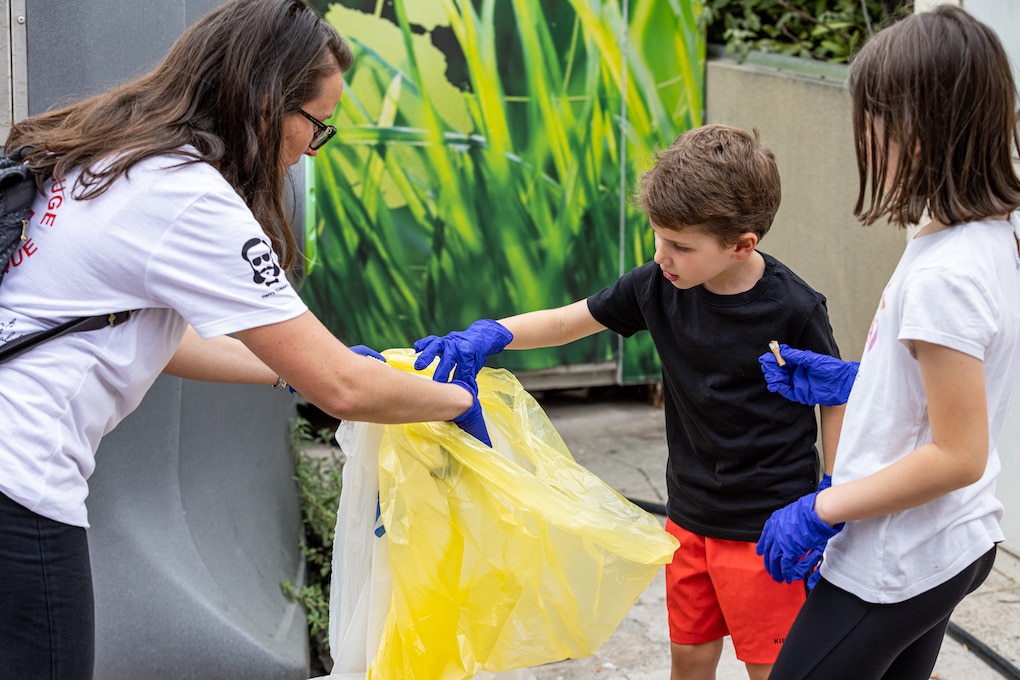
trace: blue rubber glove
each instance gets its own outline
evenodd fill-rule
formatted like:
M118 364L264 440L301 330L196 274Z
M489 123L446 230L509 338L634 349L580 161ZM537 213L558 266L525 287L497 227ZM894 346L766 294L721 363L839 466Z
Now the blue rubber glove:
M830 474L823 474L818 486L817 491L821 491L828 488L832 486L832 478Z
M384 356L378 352L364 345L355 345L348 348L355 353L360 355L374 358L383 362L383 363L387 363L387 362Z
M844 528L844 523L831 527L819 519L814 509L815 498L819 492L815 491L774 512L766 522L755 551L764 557L764 566L775 581L790 583L796 580L803 580L817 567L828 540Z
M440 337L430 335L415 342L414 351L421 352L414 365L415 370L423 370L439 355L440 360L433 377L435 381L445 382L449 379L450 373L454 370L453 379L472 382L489 357L502 351L513 339L512 333L502 325L492 320L484 319L473 322L467 329Z
M834 357L805 350L793 349L784 344L780 344L780 353L786 362L786 366L780 367L775 356L770 351L760 355L759 360L769 391L778 393L789 400L808 405L834 406L846 403L858 372L859 362L847 362Z
M477 387L473 380L469 382L454 379L451 383L458 385L469 391L474 398L473 404L469 410L452 420L456 425L466 432L491 448L492 444L484 421L482 408L477 395L478 391Z

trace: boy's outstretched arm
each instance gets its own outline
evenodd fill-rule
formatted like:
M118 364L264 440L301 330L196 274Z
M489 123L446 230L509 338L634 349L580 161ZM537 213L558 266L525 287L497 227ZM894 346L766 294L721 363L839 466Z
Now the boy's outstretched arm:
M545 347L560 346L588 336L605 329L592 315L585 299L562 307L530 312L502 319L498 321L513 334L513 340L507 345L507 349L521 350Z
M438 357L439 361L434 374L434 380L444 382L449 379L452 371L453 378L472 382L489 357L505 349L528 349L561 345L587 336L606 328L595 320L588 309L586 299L562 307L525 313L496 321L485 319L474 322L463 331L453 332L443 336L429 336L414 343L414 350L420 353L414 365L417 370L422 370Z

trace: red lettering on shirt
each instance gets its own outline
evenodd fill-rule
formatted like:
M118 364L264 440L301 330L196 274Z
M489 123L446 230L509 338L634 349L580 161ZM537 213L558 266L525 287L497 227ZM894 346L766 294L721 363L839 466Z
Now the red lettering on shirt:
M60 181L52 184L50 188L50 196L47 201L48 211L44 213L39 221L40 225L54 227L58 208L62 205L65 182ZM19 266L38 251L38 245L30 238L21 244L19 248L13 253L4 268L4 274L8 273L11 269ZM36 212L31 210L30 219L34 219Z
M7 265L4 270L5 274L9 272L11 268L15 268L19 266L24 262L26 258L30 257L35 254L38 250L32 239L28 239L24 244L13 253Z
M57 210L63 202L63 193L65 186L64 180L52 184L50 190L50 197L47 203L48 211L44 214L40 220L41 225L54 227L57 216Z

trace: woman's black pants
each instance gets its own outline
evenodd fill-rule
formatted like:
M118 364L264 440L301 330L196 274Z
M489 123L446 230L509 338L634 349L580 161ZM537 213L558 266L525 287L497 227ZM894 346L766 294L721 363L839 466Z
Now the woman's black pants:
M0 492L0 676L19 679L42 680L92 680L94 664L94 612L92 578L86 532L84 528L64 524L33 513Z

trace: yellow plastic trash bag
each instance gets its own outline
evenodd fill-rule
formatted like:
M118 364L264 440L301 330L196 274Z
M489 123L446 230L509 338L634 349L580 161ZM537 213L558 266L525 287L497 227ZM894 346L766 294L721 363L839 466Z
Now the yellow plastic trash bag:
M383 680L463 680L487 672L506 671L593 654L612 633L663 564L669 562L678 544L653 516L639 509L575 461L543 411L509 371L485 369L478 376L479 394L493 446L492 450L449 422L387 426L345 423L337 434L343 448L356 448L362 470L373 446L378 455L378 518L364 524L375 489L350 489L345 464L343 493L360 495L360 527L351 527L342 495L334 551L334 584L330 636L334 659L342 648L377 650L365 678ZM380 633L345 630L359 606L377 611L366 618L380 620L379 592L390 592ZM384 354L392 367L411 372L414 355L410 350L389 350ZM368 560L376 574L358 574L346 584L342 572ZM390 574L379 574L382 559L388 560ZM366 546L342 546L352 538ZM374 589L377 604L368 603Z

